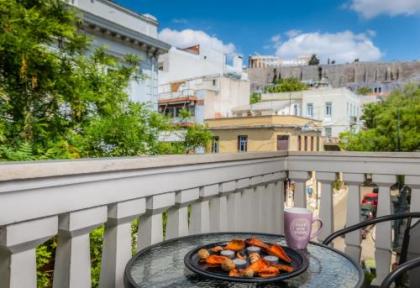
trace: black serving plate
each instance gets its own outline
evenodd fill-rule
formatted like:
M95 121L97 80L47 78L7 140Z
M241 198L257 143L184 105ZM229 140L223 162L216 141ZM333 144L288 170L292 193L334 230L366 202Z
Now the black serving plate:
M289 273L283 272L277 276L268 278L254 277L250 278L242 277L232 277L228 276L228 272L223 271L221 268L210 267L206 264L199 261L198 252L201 249L209 249L216 246L225 246L229 241L224 241L205 245L195 248L186 254L184 258L184 263L188 269L200 275L211 278L222 280L235 282L258 283L269 283L283 281L294 277L306 271L308 267L309 263L306 257L299 251L285 246L281 246L285 251L292 261L289 265L293 267L294 271ZM266 255L262 253L264 257Z

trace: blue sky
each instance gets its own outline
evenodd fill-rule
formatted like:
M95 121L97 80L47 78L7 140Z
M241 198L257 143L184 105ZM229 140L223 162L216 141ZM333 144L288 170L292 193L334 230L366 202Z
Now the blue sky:
M388 60L420 60L420 0L351 0L347 1L325 0L288 1L280 0L262 0L256 1L242 0L214 0L210 1L182 0L118 0L117 3L140 13L149 13L157 17L160 23L160 37L174 46L186 46L195 44L210 45L229 54L237 53L246 57L252 54L275 55L288 59L316 52L324 62L329 58L341 62L349 62L356 58L365 61Z

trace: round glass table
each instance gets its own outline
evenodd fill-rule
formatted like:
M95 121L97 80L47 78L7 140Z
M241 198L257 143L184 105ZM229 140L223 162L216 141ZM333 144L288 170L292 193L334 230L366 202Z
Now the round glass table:
M309 262L309 266L306 272L286 281L268 284L257 284L230 282L206 278L189 271L184 264L184 256L192 249L198 246L216 242L227 241L235 238L246 239L254 236L268 242L285 245L284 237L279 235L254 233L213 233L209 234L194 235L165 241L142 250L131 259L127 265L125 273L125 284L127 288L152 287L156 288L163 287L252 287L345 287L363 287L364 279L364 274L360 266L343 253L326 246L311 242L305 252Z

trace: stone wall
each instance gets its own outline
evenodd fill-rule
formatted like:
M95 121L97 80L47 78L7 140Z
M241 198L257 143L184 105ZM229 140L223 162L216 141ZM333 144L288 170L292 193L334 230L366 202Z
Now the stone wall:
M415 79L420 80L420 61L414 61L410 62L397 62L381 63L371 62L330 65L308 66L284 66L264 68L249 68L248 72L251 83L251 88L253 91L258 90L266 85L271 83L275 77L280 78L288 78L293 77L305 81L318 81L322 78L327 78L330 84L334 87L361 86L376 83L406 82Z

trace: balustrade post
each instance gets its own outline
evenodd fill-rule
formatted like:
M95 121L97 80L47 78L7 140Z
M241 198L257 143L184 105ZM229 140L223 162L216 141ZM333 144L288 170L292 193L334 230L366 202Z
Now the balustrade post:
M270 231L276 234L284 234L284 182L282 181L276 181L272 186L273 194L273 198L274 200L272 204L273 206L274 216L274 220L273 231ZM284 175L283 177L280 177L280 179L284 179Z
M231 182L223 183L219 185L219 189L220 193L218 197L211 198L210 203L210 230L213 232L222 232L228 230L228 205L227 194L235 190L236 186L236 182L232 181Z
M347 204L346 219L346 227L357 224L361 222L360 193L360 184L364 182L364 174L344 174L344 178L345 182L348 186ZM345 237L345 252L350 256L358 263L359 263L361 255L361 232L362 231L358 230L353 232L347 233Z
M200 199L192 203L190 226L189 229L190 234L195 234L206 233L210 232L210 198L213 197L219 193L219 184L214 184L216 185L211 185L200 188Z
M53 285L54 288L80 288L91 287L91 266L89 233L95 228L106 222L107 218L107 207L103 206L64 214L59 216L59 221L58 242L55 261Z
M125 266L132 256L132 247L131 222L137 217L146 212L146 202L144 198L109 205L108 210L108 219L105 225L105 230L102 254L102 261L99 287L104 288L123 288L124 284L123 279Z
M263 176L256 176L251 178L252 193L251 194L250 203L248 203L250 210L247 211L248 220L250 225L248 231L257 232L265 232L265 228L266 224L264 221L265 220L263 216L264 212L265 201L268 196L265 192L266 192L265 187L265 183L263 183Z
M323 240L334 231L334 210L333 193L333 189L332 184L336 178L336 174L334 173L317 172L316 176L318 181L321 183L320 200L319 217L323 222L323 227L318 237L319 240Z
M299 207L306 208L307 204L306 193L305 189L306 187L306 182L308 179L308 172L300 171L290 171L289 174L290 179L294 180L295 181L294 202L294 207Z
M188 205L195 200L199 199L199 188L190 189L177 192L175 199L176 205L172 207L168 210L168 220L166 230L166 239L170 239L184 236L188 235Z
M138 234L138 250L144 249L149 246L163 241L163 225L162 214L164 210L171 206L175 205L175 193L174 192L168 193L152 196L146 199L146 214L140 218L139 229Z
M390 271L391 265L391 259L392 255L391 251L392 247L392 221L376 224L375 252L376 272L376 277L373 282L373 285L379 285ZM393 175L380 175L374 174L372 177L373 182L379 186L378 204L377 211L377 217L388 215L390 215L392 211L391 209L390 186L396 182L396 177Z
M235 181L231 188L236 190L228 194L227 198L228 218L228 223L227 221L229 231L233 231L236 232L240 231L241 216L240 211L241 213L241 190L237 190L239 189L238 185L238 181Z
M0 228L0 287L15 288L37 288L36 259L36 247L57 234L58 220L57 216L35 220L8 225Z

